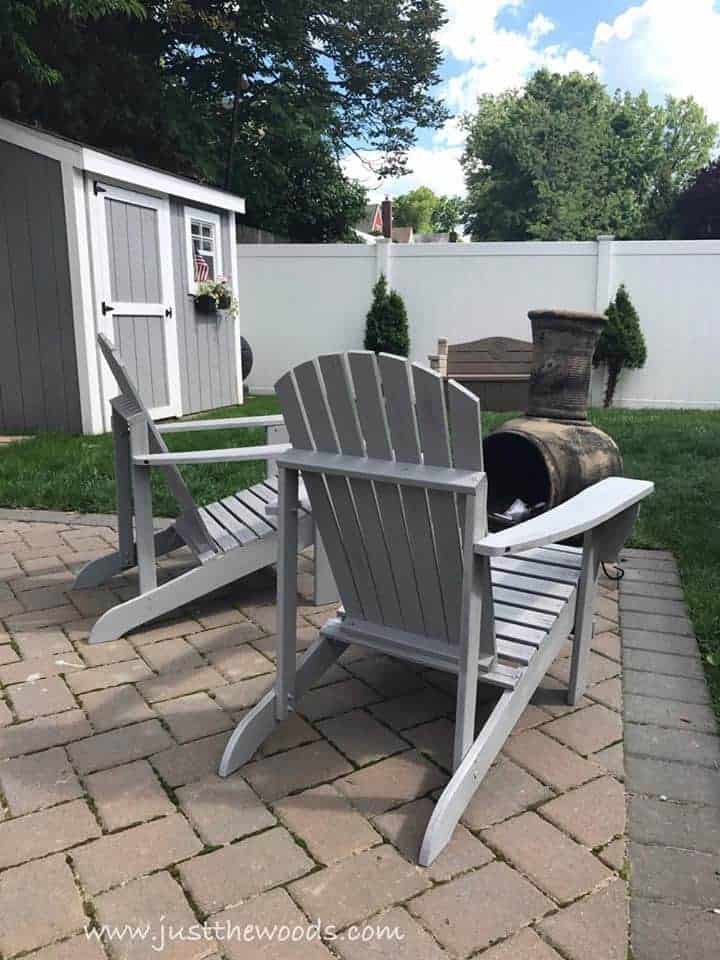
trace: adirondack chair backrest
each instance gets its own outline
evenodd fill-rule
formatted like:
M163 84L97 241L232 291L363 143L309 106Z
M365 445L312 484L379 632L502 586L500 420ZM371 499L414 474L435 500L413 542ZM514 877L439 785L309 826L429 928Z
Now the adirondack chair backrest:
M98 334L98 344L120 390L123 400L123 415L127 417L139 414L146 420L151 453L165 453L169 451L123 362L119 352L108 338L102 334ZM182 512L185 527L183 534L187 534L193 547L200 553L214 551L216 547L198 510L193 497L178 468L173 465L162 465L157 468L161 471Z
M347 614L377 624L456 643L459 639L463 575L462 538L465 498L448 492L408 485L305 472L303 477L313 511ZM479 399L457 383L444 384L439 374L399 357L367 352L326 355L297 366L277 381L276 388L292 445L297 449L476 471L483 470Z

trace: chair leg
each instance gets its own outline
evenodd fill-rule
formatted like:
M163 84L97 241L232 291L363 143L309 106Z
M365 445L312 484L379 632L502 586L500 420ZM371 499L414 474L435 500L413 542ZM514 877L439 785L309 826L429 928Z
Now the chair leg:
M419 856L419 865L428 867L447 845L457 824L476 790L508 737L529 699L520 697L517 689L503 692L490 717L468 751L439 798L426 828Z
M232 734L226 746L218 771L220 776L225 777L231 774L250 759L258 748L280 723L276 715L277 692L274 685L263 697L256 706L245 715ZM295 682L295 690L297 701L319 679L344 651L346 644L320 636L308 649L298 664Z
M113 607L99 618L92 629L88 643L100 643L117 639L129 631L202 597L215 590L234 582L244 576L273 562L277 547L276 537L256 541L228 554L220 555L178 576L146 593Z
M578 704L584 693L587 682L587 668L593 633L593 619L599 564L599 554L597 540L592 530L585 534L583 548L583 562L580 580L578 586L574 627L574 636L568 692L568 703L574 706Z
M126 570L132 569L135 565L134 556L131 562L127 562L123 550L115 552L88 562L79 572L73 585L73 589L82 589L94 587L102 584ZM157 532L154 536L154 549L156 558L164 555L184 545L184 541L175 530L174 525Z

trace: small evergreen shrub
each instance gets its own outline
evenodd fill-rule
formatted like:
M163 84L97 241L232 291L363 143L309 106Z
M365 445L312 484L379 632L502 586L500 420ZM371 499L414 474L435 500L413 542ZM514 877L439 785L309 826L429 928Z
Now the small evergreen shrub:
M618 380L623 369L638 369L645 365L647 354L646 345L639 318L625 286L621 283L614 300L609 305L606 311L607 320L600 336L593 360L593 365L598 366L603 363L607 366L607 378L604 402L606 408L611 406Z
M410 347L407 312L402 297L395 291L389 289L385 276L381 275L373 289L373 302L367 315L364 348L377 353L388 353L408 357Z

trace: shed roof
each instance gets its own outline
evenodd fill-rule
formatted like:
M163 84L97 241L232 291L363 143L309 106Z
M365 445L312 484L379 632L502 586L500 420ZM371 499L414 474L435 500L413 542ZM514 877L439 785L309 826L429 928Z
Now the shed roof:
M241 213L245 213L245 200L233 193L126 158L96 149L89 145L25 124L0 118L0 138L21 147L71 165L95 175L139 186L151 192L173 195L202 204Z

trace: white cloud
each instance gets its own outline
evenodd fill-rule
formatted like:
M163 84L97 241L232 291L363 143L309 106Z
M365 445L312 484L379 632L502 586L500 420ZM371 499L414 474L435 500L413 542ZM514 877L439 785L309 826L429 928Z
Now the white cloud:
M720 85L717 80L717 65L720 46L720 12L714 0L647 0L642 4L629 7L611 22L599 22L595 31L592 53L603 66L606 81L610 87L628 88L637 91L644 88L654 100L662 99L666 93L678 96L694 96L705 108L712 119L720 121Z
M600 73L600 65L586 53L576 48L567 48L559 44L546 44L543 40L555 30L555 23L541 12L537 13L525 28L511 29L498 26L498 15L509 10L518 12L523 0L446 0L448 22L437 35L442 46L454 59L469 63L468 68L447 81L444 91L444 98L452 110L464 111L472 109L479 94L497 94L509 89L521 87L530 75L542 67L564 74L575 70Z
M378 167L380 160L379 154L368 150L363 153L363 162L353 155L343 158L342 165L346 175L359 181L367 188L370 200L382 200L385 195L396 196L403 194L420 186L427 186L439 195L464 195L465 188L462 170L459 162L463 147L415 147L410 150L408 156L408 165L412 172L406 175L382 182L367 165Z

